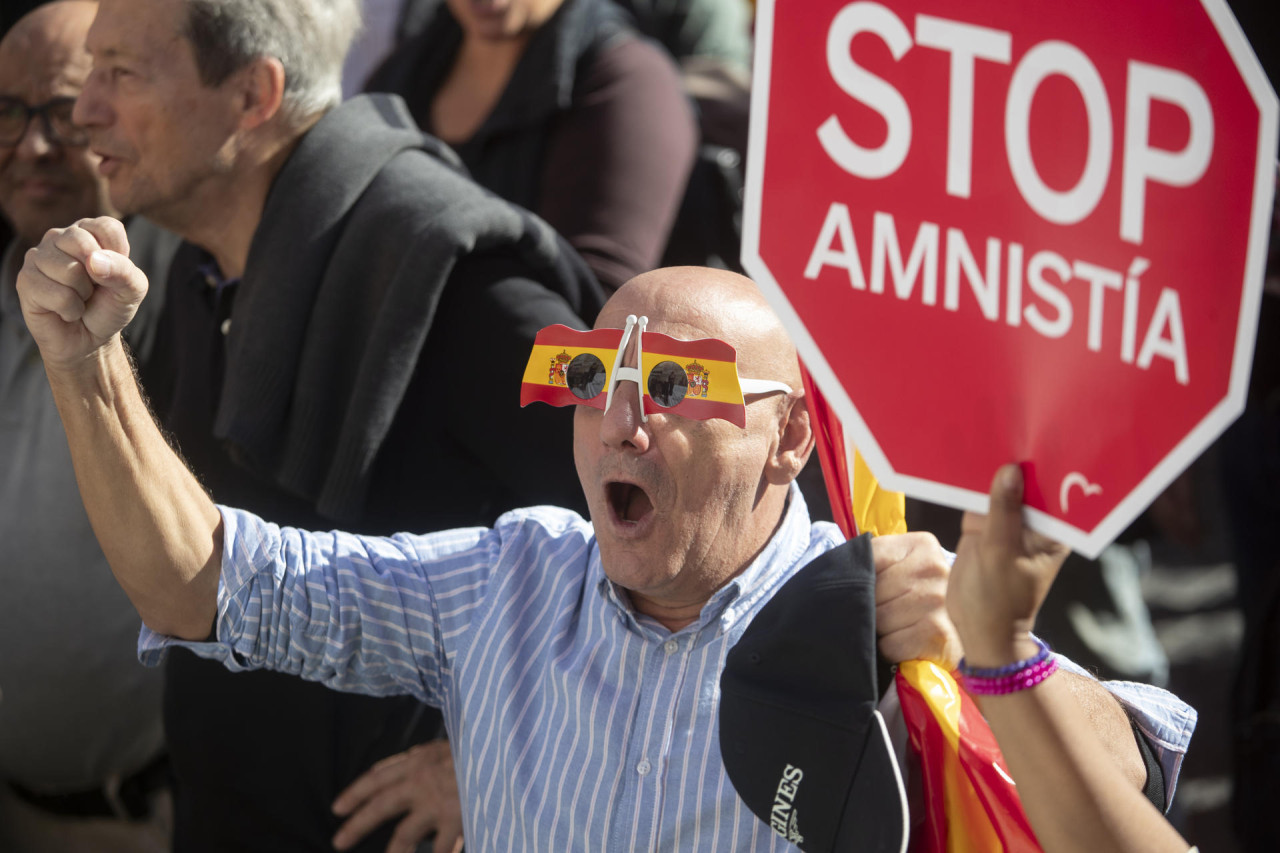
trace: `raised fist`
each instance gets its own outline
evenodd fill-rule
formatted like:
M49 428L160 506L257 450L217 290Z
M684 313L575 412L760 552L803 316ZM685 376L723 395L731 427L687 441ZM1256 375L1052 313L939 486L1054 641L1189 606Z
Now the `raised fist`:
M110 217L81 220L68 228L49 230L39 246L29 250L17 279L17 290L28 329L38 345L47 367L75 367L114 339L135 315L147 289L147 278L129 258L129 245L122 223Z

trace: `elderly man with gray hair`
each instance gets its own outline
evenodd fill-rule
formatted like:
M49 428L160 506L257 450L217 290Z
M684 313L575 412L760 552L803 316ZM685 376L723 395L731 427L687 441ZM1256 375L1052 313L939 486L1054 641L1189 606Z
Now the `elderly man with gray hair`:
M158 357L171 367L172 377L148 384L157 413L206 489L219 501L248 506L273 521L322 528L345 526L372 533L487 525L509 508L534 503L579 503L565 412L524 412L514 423L507 413L508 389L519 385L521 362L537 330L553 322L581 327L604 302L601 290L579 257L541 220L484 192L464 175L448 148L421 133L395 97L365 96L340 104L341 65L360 16L356 0L104 0L87 41L94 65L73 116L86 129L116 208L149 216L187 239L170 272ZM177 851L329 850L341 823L330 804L371 765L437 733L440 715L411 699L353 696L265 672L238 676L182 652L167 661L165 715L175 780ZM460 824L447 749L435 750L443 795L435 804L416 804L410 836L439 825L438 847L449 847ZM392 827L365 839L361 850L384 850ZM447 488L421 489L423 480L449 484Z

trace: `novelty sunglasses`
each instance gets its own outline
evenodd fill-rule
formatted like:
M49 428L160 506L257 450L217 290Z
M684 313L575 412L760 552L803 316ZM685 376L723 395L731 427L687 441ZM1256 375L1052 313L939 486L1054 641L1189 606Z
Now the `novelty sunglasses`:
M584 405L607 411L619 382L633 380L641 390L640 417L647 422L646 410L660 410L692 419L722 418L743 429L746 423L744 394L791 393L791 387L780 382L739 378L736 367L736 350L720 339L679 340L660 333L644 331L649 318L628 315L624 329L575 330L563 325L549 326L538 332L522 381L521 406L537 401L557 406ZM622 365L622 358L634 333L638 367Z

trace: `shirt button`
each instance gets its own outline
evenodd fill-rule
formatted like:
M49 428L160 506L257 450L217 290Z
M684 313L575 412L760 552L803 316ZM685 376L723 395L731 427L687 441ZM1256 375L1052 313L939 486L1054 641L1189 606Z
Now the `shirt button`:
M664 649L667 654L673 654L678 651L679 645L677 641L673 639L670 639L664 643Z
M639 775L644 776L650 772L651 767L650 762L646 759L642 759L638 764L636 769Z
M222 335L224 336L228 335L231 328L231 320L232 319L228 318L223 320L220 326L220 330Z

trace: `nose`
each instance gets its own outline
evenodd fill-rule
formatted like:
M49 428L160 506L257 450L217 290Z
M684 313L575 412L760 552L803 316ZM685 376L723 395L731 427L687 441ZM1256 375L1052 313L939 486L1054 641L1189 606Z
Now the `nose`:
M628 448L642 454L648 450L650 438L647 425L641 418L640 409L639 386L633 381L625 380L618 383L609 408L603 415L601 427L601 439L609 447Z
M44 122L40 116L31 116L23 135L16 145L19 156L29 159L39 159L48 157L56 152L57 146L49 139Z
M102 92L102 72L95 68L90 73L73 107L72 118L73 122L85 128L104 126L110 123L110 111Z

